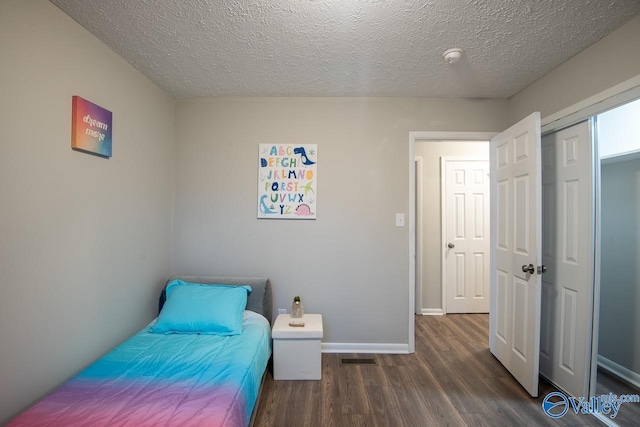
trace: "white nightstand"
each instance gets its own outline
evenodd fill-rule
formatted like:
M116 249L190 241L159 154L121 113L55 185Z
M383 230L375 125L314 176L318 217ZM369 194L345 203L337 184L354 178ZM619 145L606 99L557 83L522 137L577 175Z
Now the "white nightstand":
M291 320L290 314L279 314L272 328L274 362L274 380L321 380L321 339L323 335L322 314L305 314L302 319L305 323L304 327L293 327L288 325Z

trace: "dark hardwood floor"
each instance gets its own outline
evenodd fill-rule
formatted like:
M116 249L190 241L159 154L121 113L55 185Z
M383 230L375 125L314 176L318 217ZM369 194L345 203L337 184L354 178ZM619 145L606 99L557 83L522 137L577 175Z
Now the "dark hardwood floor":
M557 421L547 416L541 406L544 395L556 389L541 379L539 398L531 398L490 353L488 347L488 315L468 314L443 316L416 316L416 352L410 355L358 354L322 354L323 369L321 381L274 381L270 374L266 376L254 426L298 426L518 426L564 425L579 426L603 425L591 415L576 415L572 410ZM374 358L378 365L340 365L340 358Z
M604 369L599 367L597 372L596 395L606 395L612 393L618 396L623 395L640 395L640 389ZM636 426L640 425L640 403L623 403L620 407L619 411L614 421L621 426Z

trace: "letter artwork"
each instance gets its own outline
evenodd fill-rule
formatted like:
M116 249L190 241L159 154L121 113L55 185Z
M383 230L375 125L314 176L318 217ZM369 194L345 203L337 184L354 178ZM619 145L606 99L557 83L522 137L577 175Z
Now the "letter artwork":
M317 191L317 144L259 144L258 179L258 218L299 219L316 219Z

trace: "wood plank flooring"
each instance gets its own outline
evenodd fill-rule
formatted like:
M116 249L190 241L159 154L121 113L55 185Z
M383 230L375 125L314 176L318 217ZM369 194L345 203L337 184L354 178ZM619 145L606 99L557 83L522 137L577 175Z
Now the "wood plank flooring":
M599 367L597 373L596 395L608 395L610 392L618 396L625 394L628 395L640 395L640 389L616 376L608 371ZM640 403L623 403L620 407L619 411L614 421L621 426L635 426L640 425Z
M410 355L358 354L322 354L323 369L321 381L275 381L268 374L263 387L254 426L258 427L343 426L535 426L555 425L592 426L603 425L591 415L576 415L572 410L558 420L551 419L543 411L541 406L544 396L555 389L541 379L540 398L532 399L488 351L488 315L480 314L452 315L443 316L416 316L416 352ZM340 365L340 359L344 357L353 358L375 358L377 365Z

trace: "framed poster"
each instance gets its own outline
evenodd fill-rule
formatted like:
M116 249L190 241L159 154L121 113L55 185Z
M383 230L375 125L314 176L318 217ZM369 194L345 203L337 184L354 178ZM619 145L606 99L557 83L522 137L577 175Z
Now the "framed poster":
M258 218L297 219L316 219L317 195L317 144L259 144L258 187Z
M112 113L109 111L78 96L72 96L72 137L71 146L73 150L84 152L107 158L112 157Z

